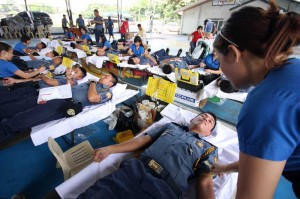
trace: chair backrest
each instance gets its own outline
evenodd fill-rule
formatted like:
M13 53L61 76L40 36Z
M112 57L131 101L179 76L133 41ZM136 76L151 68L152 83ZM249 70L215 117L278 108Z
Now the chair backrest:
M2 26L2 31L3 29L4 33L10 33L9 28L8 26Z
M93 157L94 151L92 147L88 141L85 141L75 146L68 150L64 153L61 149L59 145L57 143L53 138L49 137L48 140L48 146L50 150L56 158L63 171L64 176L64 180L68 180L71 176L75 174L88 165L93 161Z

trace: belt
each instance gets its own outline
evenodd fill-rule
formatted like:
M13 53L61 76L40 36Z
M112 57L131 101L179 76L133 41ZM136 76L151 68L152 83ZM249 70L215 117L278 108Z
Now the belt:
M141 155L138 159L143 163L146 168L150 170L153 175L154 176L158 178L163 179L170 187L174 192L176 194L177 198L181 198L181 194L182 194L178 186L175 182L174 180L167 170L165 169L158 163L153 159L147 156L143 155Z

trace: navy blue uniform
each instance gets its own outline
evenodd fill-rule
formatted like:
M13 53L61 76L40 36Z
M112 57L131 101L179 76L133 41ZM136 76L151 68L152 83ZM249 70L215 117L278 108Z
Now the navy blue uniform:
M146 133L152 138L153 144L148 148L144 152L139 159L134 159L124 160L121 164L120 169L113 173L105 177L100 179L92 186L77 198L127 198L179 198L183 192L187 190L188 186L188 180L197 175L208 174L211 170L212 165L217 159L217 148L204 140L196 133L188 132L182 127L176 124L170 123Z

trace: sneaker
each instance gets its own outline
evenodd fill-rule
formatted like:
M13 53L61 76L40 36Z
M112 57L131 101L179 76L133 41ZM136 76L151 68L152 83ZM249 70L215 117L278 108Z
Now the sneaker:
M179 49L177 55L175 56L179 57L181 55L182 51L182 49Z
M166 54L168 57L170 49L168 48L166 48Z

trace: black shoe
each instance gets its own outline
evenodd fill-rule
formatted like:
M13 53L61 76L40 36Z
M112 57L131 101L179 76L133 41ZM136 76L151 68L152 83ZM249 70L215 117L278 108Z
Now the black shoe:
M179 57L181 55L182 51L182 49L179 49L177 55L175 56Z
M147 49L148 52L152 52L151 51L150 47L149 49Z
M166 48L166 54L168 57L170 49L168 48Z
M159 57L155 54L153 54L157 63L158 66L160 64Z

